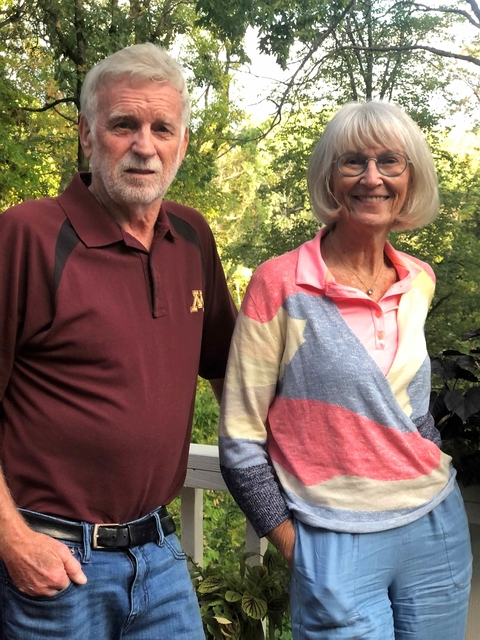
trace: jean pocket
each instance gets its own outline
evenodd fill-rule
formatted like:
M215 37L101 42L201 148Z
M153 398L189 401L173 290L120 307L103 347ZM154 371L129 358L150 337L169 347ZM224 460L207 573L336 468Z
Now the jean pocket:
M2 577L0 581L0 603L1 607L0 624L0 638L7 640L18 640L26 638L61 638L79 637L73 634L78 617L78 612L86 609L80 595L84 588L70 582L68 586L50 596L31 596L20 591L2 566Z
M23 592L19 590L10 578L5 579L5 584L6 588L10 590L14 596L26 599L35 602L44 602L57 601L67 595L71 591L73 587L73 583L70 581L68 585L64 588L51 595L44 595L32 596Z
M0 578L3 595L2 597L7 599L11 597L23 599L35 602L45 602L58 600L68 593L72 589L73 583L70 581L68 585L64 588L51 595L30 595L20 590L16 585L12 579L4 562L0 559ZM72 549L69 547L70 550L75 552L75 556L78 560L78 550Z

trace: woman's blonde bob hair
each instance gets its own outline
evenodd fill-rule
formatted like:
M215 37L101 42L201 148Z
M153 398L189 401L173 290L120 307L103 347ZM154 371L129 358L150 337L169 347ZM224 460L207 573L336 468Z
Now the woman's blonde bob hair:
M410 183L406 201L396 220L393 229L398 230L417 228L430 222L438 215L439 199L436 173L432 157L424 136L417 124L400 108L390 103L379 101L369 101L364 103L348 103L340 109L327 125L314 150L309 163L307 177L309 192L313 210L317 218L328 226L333 226L341 210L341 206L331 191L332 174L335 169L335 161L341 154L352 151L359 152L373 146L379 146L392 151L397 151L403 154L409 159Z
M182 104L182 123L184 127L188 126L190 114L190 100L182 69L178 62L168 54L166 50L151 43L130 46L122 49L102 60L87 73L83 85L80 98L81 111L91 127L95 125L95 115L97 108L97 98L99 90L109 82L117 80L122 76L126 76L132 81L150 80L160 82L167 81L179 92Z

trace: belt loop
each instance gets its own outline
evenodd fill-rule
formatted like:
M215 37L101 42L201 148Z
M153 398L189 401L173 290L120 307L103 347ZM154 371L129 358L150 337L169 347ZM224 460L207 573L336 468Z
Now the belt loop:
M83 550L81 551L82 561L83 564L88 564L91 560L91 529L92 529L91 525L85 522L82 522L83 532Z
M161 523L159 514L159 510L157 510L152 514L155 520L158 536L157 545L161 548L164 544L165 537L163 531Z

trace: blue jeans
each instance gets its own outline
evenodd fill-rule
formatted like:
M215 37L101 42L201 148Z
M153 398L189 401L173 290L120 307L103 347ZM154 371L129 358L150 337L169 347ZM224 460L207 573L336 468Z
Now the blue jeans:
M67 588L50 597L30 597L18 591L8 575L4 564L0 560L0 639L5 640L189 640L205 640L199 609L186 563L186 559L175 533L165 537L159 526L159 541L123 550L91 550L89 540L85 539L83 544L64 542L81 563L88 580L86 585L70 584Z
M456 485L450 495L431 512L411 524L383 532L359 534L340 533L311 527L300 522L295 522L296 536L291 592L291 606L293 638L297 640L464 640L466 628L472 564L471 550L467 518L459 490Z

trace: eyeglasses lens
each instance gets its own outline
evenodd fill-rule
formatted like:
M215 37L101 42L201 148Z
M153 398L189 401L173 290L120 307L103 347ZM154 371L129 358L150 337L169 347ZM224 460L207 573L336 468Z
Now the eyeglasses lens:
M337 161L337 165L340 172L345 175L354 177L362 174L367 168L369 160L373 160L376 164L378 171L385 176L393 177L401 175L405 170L407 166L407 159L399 153L389 153L382 154L377 158L368 158L361 154L351 153L347 153L340 156Z

